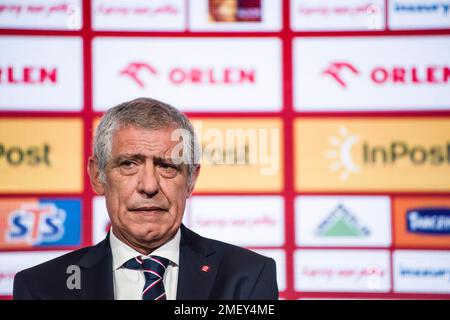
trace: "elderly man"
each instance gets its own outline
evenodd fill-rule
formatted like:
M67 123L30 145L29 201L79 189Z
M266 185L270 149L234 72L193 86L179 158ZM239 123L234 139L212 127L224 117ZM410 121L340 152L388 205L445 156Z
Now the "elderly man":
M278 299L278 293L274 260L232 245L202 237L185 227L182 222L186 201L193 191L201 167L195 161L198 148L193 128L187 117L170 105L148 98L140 98L119 105L107 111L98 126L94 141L93 156L89 158L88 169L92 186L96 193L105 196L107 209L112 227L105 240L94 246L81 249L34 267L20 272L14 277L14 299L132 299L153 300L178 299Z

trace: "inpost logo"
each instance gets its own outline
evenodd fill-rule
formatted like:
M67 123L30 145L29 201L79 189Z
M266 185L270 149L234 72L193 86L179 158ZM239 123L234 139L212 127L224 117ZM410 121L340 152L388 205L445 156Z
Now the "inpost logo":
M8 193L17 192L79 192L82 188L82 119L27 119L9 118L0 120L0 170L2 178L0 180L0 192Z
M449 142L428 147L420 144L410 144L406 141L398 140L393 139L389 144L382 144L372 143L366 139L357 134L353 134L344 126L339 128L338 135L332 135L329 142L331 147L326 153L325 156L331 159L330 170L334 172L337 171L340 173L340 181L347 181L351 175L360 173L364 167L373 166L394 166L402 163L406 165L410 164L414 166L431 165L437 166L450 164L450 138ZM353 148L359 148L358 155L363 156L360 160L360 165L356 164L352 151ZM354 145L359 144L359 146Z
M4 161L8 166L18 167L16 166L51 166L50 154L51 148L49 144L45 142L39 145L33 145L24 147L19 145L5 145L0 139L0 161Z
M450 120L434 118L420 120L393 118L386 119L356 120L352 119L344 120L296 120L296 152L297 178L296 185L299 190L313 189L328 190L333 189L382 191L387 190L414 190L429 191L450 190L450 182L445 178L450 172Z

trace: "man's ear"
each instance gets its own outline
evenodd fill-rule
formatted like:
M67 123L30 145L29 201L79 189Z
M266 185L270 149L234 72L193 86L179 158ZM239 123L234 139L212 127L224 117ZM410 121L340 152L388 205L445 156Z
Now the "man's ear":
M100 195L104 195L104 187L102 182L100 178L100 172L98 167L98 163L97 159L93 157L89 157L88 162L88 173L90 178L90 182L93 189L96 193Z
M188 181L188 192L186 198L189 198L191 195L194 189L196 181L199 175L200 171L200 164L198 164L195 169L190 178L190 181Z

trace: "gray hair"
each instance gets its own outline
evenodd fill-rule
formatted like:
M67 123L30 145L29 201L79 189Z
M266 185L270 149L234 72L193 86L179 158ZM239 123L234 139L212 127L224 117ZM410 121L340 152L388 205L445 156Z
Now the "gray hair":
M122 103L108 110L103 116L96 130L93 146L93 155L97 159L101 182L105 182L105 169L111 154L112 146L112 139L115 132L119 129L128 126L152 130L159 130L169 128L176 128L188 133L188 138L183 134L183 139L184 145L183 149L184 157L187 167L188 181L191 181L192 174L198 166L198 153L199 148L197 139L192 124L186 116L173 106L157 100L149 98L139 98Z

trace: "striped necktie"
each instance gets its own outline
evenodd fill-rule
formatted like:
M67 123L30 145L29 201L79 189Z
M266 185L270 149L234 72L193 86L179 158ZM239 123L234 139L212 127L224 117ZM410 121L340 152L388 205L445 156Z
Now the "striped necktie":
M124 263L124 267L129 269L140 270L144 271L145 280L145 284L142 293L142 300L166 300L166 296L163 281L164 273L169 263L169 260L165 258L157 256L150 256L143 259L140 256L133 258Z

